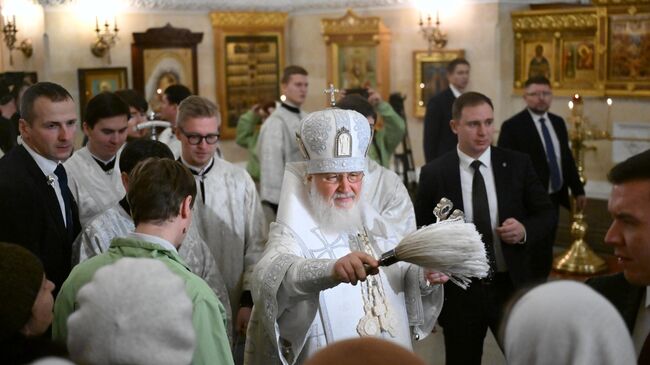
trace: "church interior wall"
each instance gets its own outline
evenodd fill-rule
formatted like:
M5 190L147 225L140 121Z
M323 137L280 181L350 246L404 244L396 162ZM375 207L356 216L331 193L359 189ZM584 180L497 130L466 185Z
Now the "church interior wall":
M213 32L208 12L192 11L126 11L116 14L120 30L118 43L111 49L112 64L108 65L105 59L96 58L90 52L90 45L94 38L94 15L82 15L70 5L44 8L34 4L27 17L18 18L19 40L30 37L34 46L34 55L26 60L20 52L14 51L14 66L9 65L6 46L1 49L3 71L37 70L40 80L48 80L62 84L78 100L77 68L127 67L130 87L132 85L131 62L132 33L167 24L203 33L203 40L198 46L199 94L216 101L216 80ZM514 2L474 2L457 7L454 14L441 14L442 29L448 33L447 49L464 49L472 67L469 89L483 92L495 101L495 120L498 129L501 122L522 109L524 105L520 95L513 94L513 41L510 12L528 7ZM416 167L424 163L422 148L422 120L413 116L413 50L426 50L427 45L419 31L418 23L419 12L413 7L405 5L396 7L353 9L359 16L379 16L391 31L390 55L391 59L390 79L392 92L401 92L407 96L405 105ZM286 34L286 64L300 64L310 72L310 92L303 109L309 111L317 110L327 105L322 90L326 84L327 63L325 46L321 33L320 20L325 17L341 17L345 9L328 11L298 11L290 14ZM608 141L591 142L597 149L586 153L586 174L589 181L603 181L612 165L612 144ZM650 103L647 99L615 98L611 116L614 122L646 122L650 111ZM603 98L585 98L585 114L594 125L602 128L605 124L606 106ZM227 159L242 162L247 158L245 150L235 145L233 141L221 141L221 147ZM551 111L565 117L569 114L567 96L556 96Z

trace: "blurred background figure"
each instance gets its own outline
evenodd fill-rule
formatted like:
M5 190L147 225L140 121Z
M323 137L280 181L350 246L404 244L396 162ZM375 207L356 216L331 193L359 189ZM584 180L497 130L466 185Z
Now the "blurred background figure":
M273 101L266 101L255 105L247 112L240 117L237 123L236 136L236 143L240 146L247 149L249 155L246 168L256 184L259 184L260 174L260 164L257 152L257 143L262 123L270 116L277 107L277 102Z
M115 90L115 94L123 100L129 107L129 111L130 113L128 121L127 138L127 143L133 140L145 137L151 132L147 130L136 130L135 127L143 122L147 121L147 116L148 104L145 98L138 91L131 89Z

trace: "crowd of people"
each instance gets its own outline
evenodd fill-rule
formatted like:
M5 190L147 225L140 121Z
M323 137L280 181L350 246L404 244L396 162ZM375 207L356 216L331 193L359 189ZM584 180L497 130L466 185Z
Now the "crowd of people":
M650 362L650 212L650 150L619 163L608 175L613 187L609 207L613 221L605 239L621 262L623 273L582 283L558 281L548 283L560 206L567 206L573 195L575 209L584 210L587 202L569 148L565 121L549 112L552 96L551 83L541 75L525 82L525 110L503 123L496 147L493 102L480 92L467 91L471 64L461 58L448 64L449 88L429 101L424 123L426 164L421 168L418 191L413 201L399 176L389 169L390 159L405 135L406 121L371 87L361 94L343 92L335 107L309 113L301 110L308 93L309 73L300 66L288 66L281 77L282 100L259 103L238 120L237 143L250 151L247 170L225 160L219 153L220 114L218 105L180 85L169 86L162 94L160 116L171 123L154 141L136 127L145 120L147 101L133 89L102 93L90 99L79 121L73 96L57 83L39 82L24 89L11 115L2 112L0 127L3 156L0 160L0 284L0 363L23 364L50 356L77 364L334 364L422 364L411 344L430 335L438 322L443 329L446 364L480 364L487 330L492 330L509 364L629 364ZM378 258L419 227L437 223L435 208L446 197L481 234L490 272L463 289L445 273L403 262L379 268ZM78 124L88 141L81 149L73 148Z

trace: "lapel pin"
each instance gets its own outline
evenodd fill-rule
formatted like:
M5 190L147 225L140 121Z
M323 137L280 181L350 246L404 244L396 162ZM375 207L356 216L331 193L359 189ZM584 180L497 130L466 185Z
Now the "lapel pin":
M506 167L507 165L506 161L505 163L504 161L502 164L503 167Z
M54 184L55 180L55 179L52 175L48 175L47 178L47 184L51 186Z

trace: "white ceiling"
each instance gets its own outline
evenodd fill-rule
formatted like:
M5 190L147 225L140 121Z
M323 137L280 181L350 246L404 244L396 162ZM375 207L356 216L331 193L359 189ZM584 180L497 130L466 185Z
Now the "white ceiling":
M284 11L289 12L307 10L321 10L347 8L385 7L408 6L415 6L416 2L431 1L463 1L467 3L492 3L499 2L524 4L561 2L572 3L589 3L589 0L325 0L204 0L123 0L132 8L146 10L165 10L188 11L208 10L245 11ZM79 0L37 0L43 7L56 7L69 4ZM115 0L102 0L106 2Z

